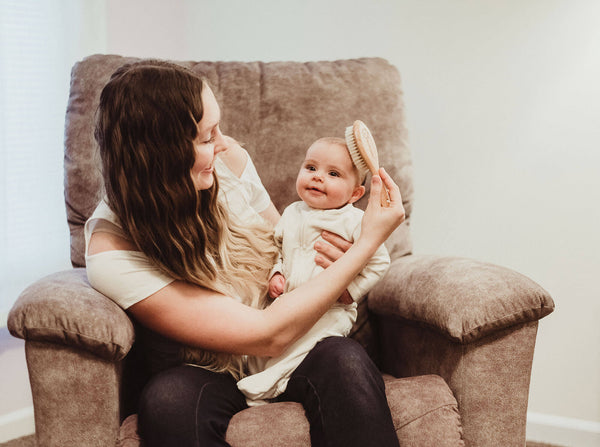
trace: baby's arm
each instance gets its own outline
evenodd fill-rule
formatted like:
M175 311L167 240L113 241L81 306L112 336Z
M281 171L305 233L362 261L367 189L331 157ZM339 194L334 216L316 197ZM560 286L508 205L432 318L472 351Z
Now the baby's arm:
M283 260L282 253L283 233L285 226L286 214L284 209L284 213L282 217L275 226L274 231L274 240L276 245L279 249L279 256L271 271L271 274L268 286L268 293L270 298L275 299L284 293L286 280L283 274Z

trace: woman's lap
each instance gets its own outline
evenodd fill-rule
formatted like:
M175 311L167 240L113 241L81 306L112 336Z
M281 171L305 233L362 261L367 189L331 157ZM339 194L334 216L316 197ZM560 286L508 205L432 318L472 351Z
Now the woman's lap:
M141 436L148 447L159 446L164 447L175 446L179 447L205 445L216 446L221 445L226 446L224 439L229 421L234 414L247 408L244 396L237 389L235 381L230 375L214 373L200 368L188 365L181 365L162 372L153 377L143 391L138 412L139 428Z
M351 339L339 337L330 337L318 343L293 373L287 389L277 400L301 402L311 426L312 446L338 445L351 446L379 446L398 445L385 394L385 389L381 375L360 345ZM160 373L153 378L143 392L139 410L140 432L147 446L226 445L224 439L229 421L234 414L247 408L244 395L237 389L234 379L230 375L213 373L200 368L182 365Z
M317 344L293 373L286 389L279 400L297 401L303 404L311 429L312 446L397 446L398 442L385 393L385 386L380 372L368 356L360 344L350 338L330 337Z

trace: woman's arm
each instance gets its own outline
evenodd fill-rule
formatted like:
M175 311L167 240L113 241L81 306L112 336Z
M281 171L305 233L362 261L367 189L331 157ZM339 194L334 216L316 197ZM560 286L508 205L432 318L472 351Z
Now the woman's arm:
M293 291L283 295L267 309L261 310L251 308L218 293L184 282L176 281L127 309L139 322L161 334L189 345L215 351L265 356L276 356L307 331L337 299L366 264L375 251L404 219L404 211L398 188L382 169L381 176L386 185L392 192L392 206L383 210L378 199L382 180L377 176L373 177L371 198L363 219L361 235L353 245L335 262L324 271ZM130 243L112 234L99 232L93 234L88 250L90 255L109 250L132 250Z
M214 351L263 356L275 356L280 354L286 347L310 328L332 303L329 296L336 291L329 292L317 282L301 287L301 290L282 295L278 301L265 310L254 309L226 296L190 283L179 281L174 281L153 294L128 308L128 312L143 325L163 335L188 345ZM92 235L88 250L90 255L112 250L136 250L130 242L111 233L97 232ZM311 306L312 296L321 297L319 307ZM331 280L325 280L328 286Z
M263 310L251 308L218 293L179 281L173 283L129 308L130 313L144 325L166 336L187 344L214 351L265 356L277 356L308 330L338 298L389 235L404 220L404 211L398 188L383 170L381 175L392 196L392 205L388 208L382 208L378 199L382 180L376 176L372 182L372 194L362 224L363 229L359 238L341 257L324 271L296 289L279 297L271 306Z
M270 202L269 206L263 211L259 213L266 221L271 223L274 227L275 226L281 217L281 216L273 203L274 202Z
M220 154L220 157L233 174L240 178L245 169L248 161L248 154L234 138L228 136L224 136L228 148ZM271 201L266 209L259 213L263 218L274 226L276 225L281 215Z
M233 174L239 178L245 169L248 158L248 154L234 138L224 135L223 138L227 147L228 148L221 152L219 156Z

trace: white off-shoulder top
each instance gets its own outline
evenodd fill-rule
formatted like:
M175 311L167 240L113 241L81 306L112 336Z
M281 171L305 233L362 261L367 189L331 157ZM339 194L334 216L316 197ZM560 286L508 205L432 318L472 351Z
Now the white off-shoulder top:
M91 235L96 232L108 232L127 239L118 218L103 198L87 222L84 227L86 268L89 282L94 288L114 301L122 308L126 309L170 284L174 279L160 270L141 251L121 250L104 251L93 255L88 255L88 247ZM230 212L234 213L241 222L250 222L262 219L259 213L267 209L270 203L270 198L259 177L253 162L249 156L243 172L238 178L217 155L215 166L220 186L219 199L225 202Z

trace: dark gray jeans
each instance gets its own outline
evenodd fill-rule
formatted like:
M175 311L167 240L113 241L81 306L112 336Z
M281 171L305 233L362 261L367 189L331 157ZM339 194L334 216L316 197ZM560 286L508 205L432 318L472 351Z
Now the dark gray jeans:
M384 384L380 373L360 345L352 339L339 337L330 337L317 344L293 373L286 390L277 400L282 401L294 401L302 404L309 422L312 447L341 446L379 447L399 446L386 398ZM233 415L247 407L243 394L238 390L234 379L230 375L213 373L200 368L182 365L164 371L152 378L142 393L138 415L140 432L146 446L181 447L228 446L224 439L228 424Z

